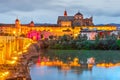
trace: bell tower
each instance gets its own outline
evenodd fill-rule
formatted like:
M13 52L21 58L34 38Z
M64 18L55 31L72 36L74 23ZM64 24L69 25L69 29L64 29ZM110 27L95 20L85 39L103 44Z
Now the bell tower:
M64 16L67 16L67 11L65 9L64 14Z
M21 29L20 20L17 18L15 21L16 32L16 36L22 35L21 34Z
M20 22L18 18L15 20L15 26L16 28L20 28Z

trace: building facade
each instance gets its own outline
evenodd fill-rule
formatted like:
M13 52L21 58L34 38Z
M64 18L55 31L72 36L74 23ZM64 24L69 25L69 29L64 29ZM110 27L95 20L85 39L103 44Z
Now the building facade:
M78 35L79 34L81 30L85 29L92 30L98 30L113 31L117 29L117 28L118 27L109 25L99 26L94 26L93 22L93 18L92 17L88 18L85 18L85 20L83 14L79 13L81 12L76 13L74 16L69 16L68 17L67 12L65 9L63 16L58 16L57 24L34 24L34 22L32 21L28 24L21 24L19 19L17 19L15 20L15 24L0 24L0 34L7 34L5 35L9 34L12 35L12 34L16 36L25 35L26 35L30 32L33 31L37 31L41 33L42 34L39 34L44 36L43 30L45 33L45 31L51 33L51 35L56 36L61 36L65 34L74 36L74 37ZM36 37L34 36L33 36L34 38Z
M83 14L79 13L81 12L76 13L74 16L69 16L68 17L67 12L65 9L64 14L64 16L58 16L58 19L57 24L60 26L73 26L71 27L80 26L93 26L94 25L93 22L93 18L92 17L88 18L85 18L85 20Z

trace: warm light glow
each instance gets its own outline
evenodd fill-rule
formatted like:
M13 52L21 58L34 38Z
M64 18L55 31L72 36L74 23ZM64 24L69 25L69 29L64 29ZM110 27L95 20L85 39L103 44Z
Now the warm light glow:
M4 72L0 72L0 77L2 77L2 78L7 76L9 73L8 71Z
M12 59L17 60L19 58L15 57L12 57Z
M11 64L15 64L16 61L11 61Z
M74 34L75 37L79 35L78 34Z
M22 51L25 52L27 52L27 50Z
M13 31L13 34L16 34L16 31Z
M10 73L8 72L3 73L6 74L6 75Z
M14 61L7 60L7 62L6 60L7 64L15 64L16 63L15 59Z
M22 51L17 53L20 54L18 55L22 54Z

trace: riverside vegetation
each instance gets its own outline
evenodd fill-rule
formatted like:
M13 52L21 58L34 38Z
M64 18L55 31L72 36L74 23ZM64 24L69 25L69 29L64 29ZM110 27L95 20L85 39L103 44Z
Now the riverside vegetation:
M113 34L109 35L106 33L103 34L105 35L96 35L95 40L88 40L86 35L80 35L80 34L75 38L72 37L74 36L67 35L61 36L56 39L58 40L53 40L54 36L50 36L50 40L44 40L41 46L41 48L57 49L61 50L65 49L63 50L120 50L120 40L116 39L119 38L120 38L120 35L117 35Z
M73 36L65 35L60 37L56 40L54 40L54 36L50 36L50 40L46 40L48 39L38 41L38 42L40 45L41 50L43 49L45 50L44 54L40 55L42 56L46 56L52 58L50 59L56 58L56 57L60 59L60 60L67 61L67 60L70 56L71 60L73 60L73 58L78 57L81 63L86 63L87 59L87 58L94 57L96 61L96 62L100 63L101 62L112 62L116 63L120 61L119 56L120 58L120 52L119 54L120 46L120 40L116 39L120 36L118 35L119 36L113 35L115 34L109 35L105 34L101 36L102 35L97 35L95 38L95 40L87 40L87 36L85 35L83 35L83 36L79 34L76 38L71 37ZM39 50L38 48L37 50Z

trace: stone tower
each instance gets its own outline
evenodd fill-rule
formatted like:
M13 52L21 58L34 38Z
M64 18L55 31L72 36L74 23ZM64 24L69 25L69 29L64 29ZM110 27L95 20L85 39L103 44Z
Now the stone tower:
M15 26L16 28L20 28L20 20L17 18L15 21Z
M15 21L16 32L16 36L20 36L21 34L21 27L20 20L17 18Z

